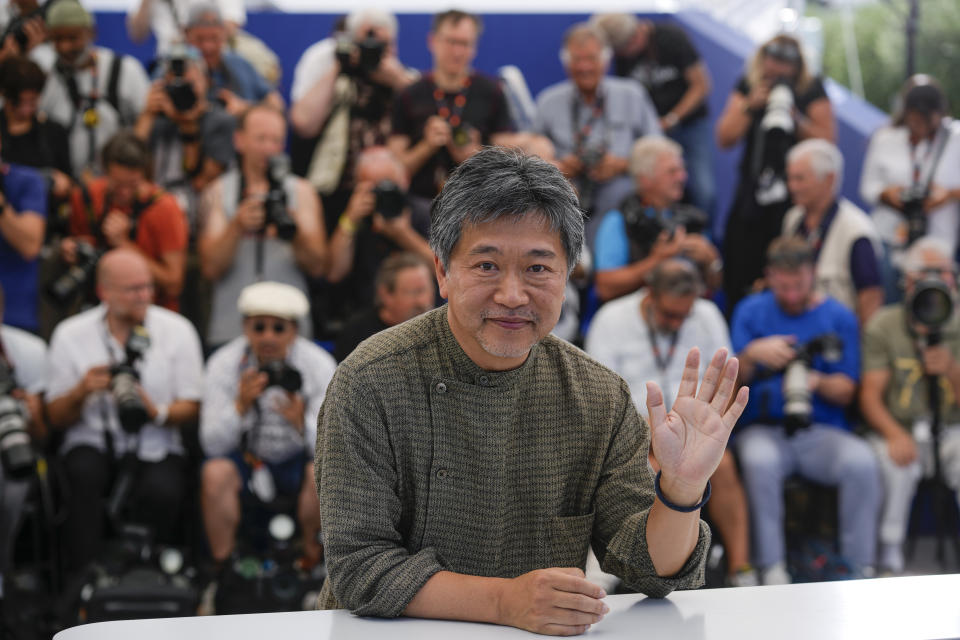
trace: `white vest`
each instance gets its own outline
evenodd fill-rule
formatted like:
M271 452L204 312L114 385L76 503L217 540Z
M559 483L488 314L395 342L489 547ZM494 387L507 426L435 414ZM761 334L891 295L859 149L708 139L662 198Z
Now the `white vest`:
M827 231L826 236L823 240L816 266L816 289L818 293L831 296L856 313L857 292L852 277L850 265L850 256L853 245L858 239L865 237L871 241L877 259L881 256L882 246L877 230L873 222L863 211L847 200L840 198L838 210ZM794 206L785 214L781 232L785 235L796 234L803 220L805 210L799 206Z

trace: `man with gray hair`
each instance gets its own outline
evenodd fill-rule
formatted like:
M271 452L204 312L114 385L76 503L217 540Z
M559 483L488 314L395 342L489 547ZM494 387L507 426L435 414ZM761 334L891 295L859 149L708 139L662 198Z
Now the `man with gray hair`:
M656 111L645 89L631 80L606 76L612 52L602 31L588 23L577 23L565 33L561 58L570 80L553 85L541 92L537 99L537 132L546 136L553 142L560 167L566 177L572 180L580 195L581 208L590 216L587 226L587 246L592 249L594 237L602 215L617 206L632 190L632 182L628 173L630 147L641 136L661 133Z
M883 292L878 255L882 249L878 233L872 220L854 204L839 196L843 178L843 158L838 148L832 143L822 139L808 139L791 148L787 158L787 183L794 205L785 215L781 232L786 235L798 235L806 239L812 247L816 258L816 287L818 292L833 297L856 313L862 327L883 303Z
M715 304L700 297L704 287L698 270L688 259L673 256L660 262L651 270L647 287L602 306L593 319L586 337L585 351L624 378L638 411L643 412L647 396L646 381L655 380L664 390L668 399L674 397L682 382L684 363L677 356L696 346L708 353L731 348L727 324ZM745 496L732 454L725 451L719 467L712 477L713 495L707 511L723 542L727 564L727 581L733 586L752 586L757 584L757 578L749 563L749 523ZM707 362L701 362L701 374L705 373Z
M649 425L638 416L624 381L568 343L548 335L559 317L566 281L582 250L583 224L575 193L557 169L543 160L498 148L486 148L456 168L433 205L431 239L440 291L449 304L373 336L340 363L319 417L316 470L329 576L319 597L323 608L345 607L360 615L425 617L491 622L559 636L581 633L607 613L603 590L584 579L583 569L591 543L604 569L652 597L664 597L673 589L700 586L710 532L697 515L710 494L706 482L719 463L730 431L747 401L747 390L733 394L738 365L723 349L713 357L698 391L699 351L688 353L681 387L669 415L659 385L648 383ZM655 480L646 460L651 441L662 470Z
M939 411L939 451L945 484L953 491L960 491L960 369L960 320L957 313L957 274L949 243L929 236L917 240L906 253L904 302L882 308L870 319L863 336L860 407L865 420L876 433L870 439L877 453L886 491L879 529L879 568L897 574L904 569L903 544L906 534L911 503L919 480L933 473L933 441L930 384L935 382L941 403Z
M600 299L606 301L635 291L641 287L652 270L666 259L675 256L683 256L698 266L703 280L710 289L721 286L722 266L717 250L704 234L709 226L706 214L692 206L681 203L687 177L680 144L660 136L645 136L635 143L631 152L630 167L636 191L621 202L619 208L606 213L598 230L595 249L596 289Z
M207 99L212 103L221 104L228 113L237 118L253 104L264 102L283 112L285 106L282 97L267 82L246 59L227 49L228 30L218 6L212 2L198 2L191 7L184 28L185 41L200 52L206 66L208 85Z

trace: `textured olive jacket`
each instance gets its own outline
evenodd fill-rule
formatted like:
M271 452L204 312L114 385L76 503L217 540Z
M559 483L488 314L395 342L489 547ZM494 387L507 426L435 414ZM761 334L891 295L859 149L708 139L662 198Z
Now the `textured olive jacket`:
M648 459L649 429L634 408L627 386L618 376L566 342L550 336L535 345L523 366L508 372L486 372L471 361L453 337L443 307L376 335L361 344L337 369L320 412L315 464L329 577L320 596L320 608L347 608L360 615L399 616L427 580L441 569L479 576L514 577L537 568L583 567L591 543L604 570L621 577L630 587L659 598L678 588L701 586L710 529L701 521L698 544L683 569L672 578L658 578L646 547L646 521L654 496Z

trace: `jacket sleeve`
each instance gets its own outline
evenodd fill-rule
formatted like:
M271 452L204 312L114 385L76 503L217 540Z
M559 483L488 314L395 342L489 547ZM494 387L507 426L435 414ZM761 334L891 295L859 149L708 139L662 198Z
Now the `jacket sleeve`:
M386 419L371 385L364 384L349 366L341 364L329 386L319 414L315 469L330 587L338 603L358 615L393 617L401 615L409 603L431 576L443 569L433 548L429 546L411 555L399 527L402 503L397 492L398 477Z
M647 460L650 443L649 426L638 415L629 395L629 391L623 383L621 389L622 419L615 432L596 494L596 517L593 540L593 547L603 570L618 576L630 587L651 597L662 598L677 589L694 589L703 585L707 550L710 542L710 529L701 519L699 536L696 546L680 571L672 577L661 577L657 575L646 544L646 531L647 519L655 497L653 486L653 472Z

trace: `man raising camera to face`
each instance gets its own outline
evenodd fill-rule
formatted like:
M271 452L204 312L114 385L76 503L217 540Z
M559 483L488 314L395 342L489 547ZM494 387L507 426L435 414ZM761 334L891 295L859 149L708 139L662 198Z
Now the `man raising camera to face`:
M244 288L237 305L243 320L243 334L217 351L208 362L200 431L201 442L208 457L202 472L202 506L206 530L213 560L220 567L233 550L240 514L240 493L270 505L278 495L297 498L297 516L302 528L305 558L311 565L319 561L323 552L317 537L320 528L318 499L313 484L312 450L316 437L316 418L336 366L332 356L298 334L298 325L308 317L309 305L305 296L293 286L272 282L262 282Z
M145 258L138 251L124 248L106 252L97 265L97 292L103 304L63 321L53 332L47 365L47 415L52 428L64 431L60 454L67 482L65 530L71 533L65 539L69 569L80 570L101 551L105 502L117 480L118 460L135 461L135 479L126 502L131 508L110 515L152 525L160 542L173 538L185 487L185 457L179 428L196 421L201 393L202 359L199 339L192 325L182 316L152 304L155 285Z
M860 406L867 423L877 432L870 439L877 453L886 489L886 497L880 522L879 569L895 573L903 572L904 564L902 545L906 535L910 507L917 484L923 475L930 475L933 469L933 421L930 385L935 383L939 398L940 455L944 481L954 491L960 489L960 424L960 326L956 312L956 266L951 258L950 244L938 238L926 237L915 242L905 254L905 302L880 309L867 324L863 339L863 367Z

